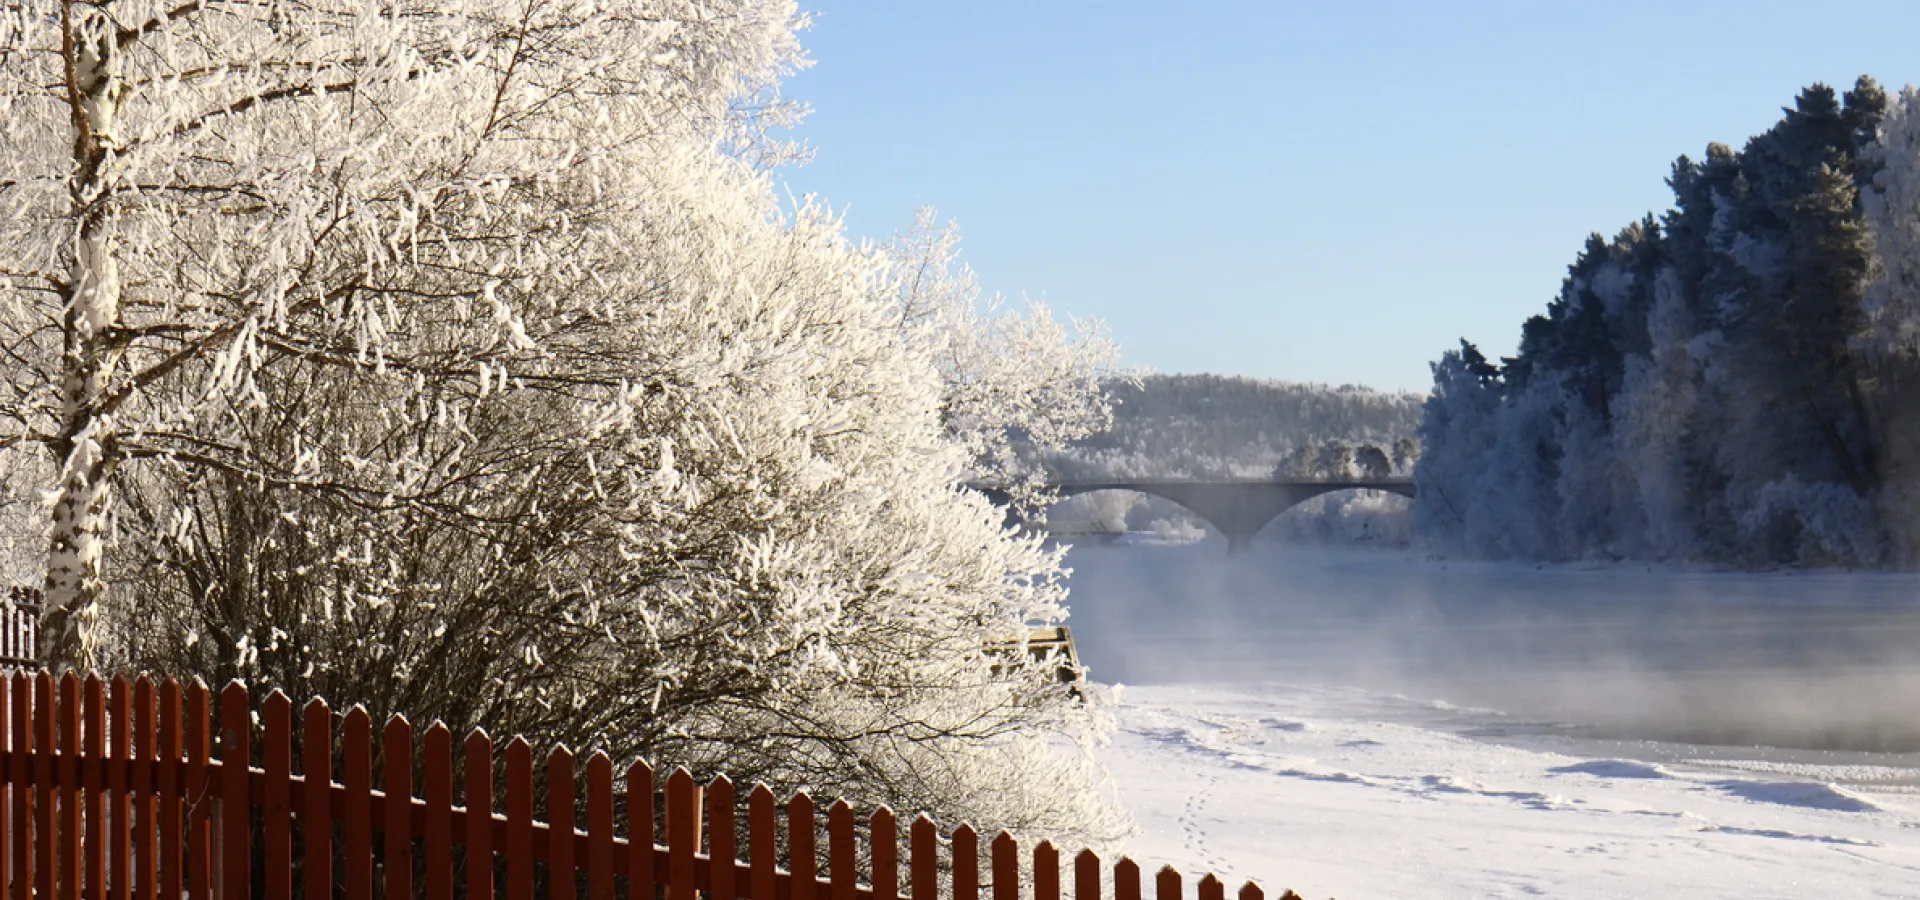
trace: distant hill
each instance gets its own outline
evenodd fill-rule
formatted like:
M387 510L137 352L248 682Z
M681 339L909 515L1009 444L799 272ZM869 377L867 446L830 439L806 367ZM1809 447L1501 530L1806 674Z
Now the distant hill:
M1350 384L1337 387L1208 374L1168 374L1113 381L1107 387L1115 402L1113 427L1041 462L1059 477L1074 479L1120 477L1210 478L1266 477L1284 460L1307 465L1314 452L1331 444L1356 449L1371 445L1390 455L1400 444L1404 464L1421 414L1422 394L1382 392Z

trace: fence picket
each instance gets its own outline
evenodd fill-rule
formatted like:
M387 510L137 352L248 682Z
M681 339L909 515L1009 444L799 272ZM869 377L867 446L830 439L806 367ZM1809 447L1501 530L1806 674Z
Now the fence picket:
M426 732L424 739L424 811L425 900L452 900L454 879L452 850L453 823L452 808L452 784L453 770L450 729L442 722L436 720Z
M532 821L533 801L531 747L524 739L516 737L508 746L506 752L506 792L507 824L505 852L507 871L507 900L533 900L534 875L533 858L534 854Z
M613 900L615 871L614 844L614 802L611 761L604 752L595 751L589 759L587 765L587 822L588 844L587 867L587 900Z
M102 778L105 756L105 684L96 674L89 674L81 685L82 707L81 756L76 762L80 769L80 813L84 821L81 837L81 894L88 900L105 900L106 842L105 801Z
M628 769L625 777L628 821L627 834L629 857L629 900L656 900L657 874L655 870L654 837L655 827L654 806L655 790L653 769L643 761L635 761Z
M251 707L249 693L239 681L232 681L223 689L221 697L221 884L219 896L226 900L244 900L250 893L251 830L250 815Z
M292 846L292 742L291 701L282 691L274 690L266 698L262 708L264 789L262 797L264 882L265 900L291 900L293 867Z
M547 803L549 900L575 900L577 870L575 857L576 827L576 808L574 758L570 750L561 745L551 751L548 758L548 799Z
M773 900L777 888L777 869L776 864L777 844L776 799L765 783L755 785L749 796L749 843L748 852L751 869L750 889L752 900Z
M11 770L0 774L0 898L4 898L11 878L13 849L17 840L14 830L13 806L9 794L18 795L20 788L9 788L9 782L13 781ZM18 730L12 728L8 702L10 689L4 676L0 676L0 749L17 755L14 737ZM9 605L9 611L15 608Z
M579 822L574 793L574 753L565 746L556 746L547 756L547 900L574 900L580 867L574 857L574 843L581 837L574 825Z
M305 869L305 897L326 900L332 896L334 831L331 805L333 764L332 714L328 704L320 698L313 698L303 708L302 748L303 808L302 817Z
M952 835L953 900L978 900L979 886L979 853L977 832L970 825L962 824Z
M1115 900L1141 900L1142 895L1141 872L1138 864L1127 857L1122 857L1116 865L1114 873L1114 890Z
M828 817L829 855L829 874L831 886L831 900L855 900L856 883L855 860L857 851L853 816L851 806L843 799L839 799L830 807Z
M1181 876L1171 865L1161 867L1155 878L1155 900L1180 900L1181 890Z
M168 900L182 896L184 881L183 863L184 857L182 793L183 721L181 684L170 678L160 685L159 740L156 752L164 761L158 770L159 788L158 819L160 896Z
M993 890L994 900L1020 900L1019 852L1017 842L1008 831L1002 830L994 840L991 849L993 872Z
M732 782L724 775L719 775L711 782L706 792L709 854L709 898L736 898L734 863L736 859L735 804L735 791Z
M816 866L816 832L813 800L804 792L798 792L790 799L787 806L790 882L790 900L814 900L817 893Z
M492 742L484 730L475 729L466 738L463 749L465 771L464 794L466 825L466 900L494 900L494 852L492 839L493 805Z
M372 749L371 718L364 706L356 705L348 711L343 722L341 740L342 782L345 790L339 814L343 835L343 892L346 900L372 900L372 831L374 826L371 810L372 776Z
M383 867L385 896L391 900L412 900L413 830L411 818L412 784L412 728L404 717L395 714L388 719L383 732L384 806L384 853Z
M10 680L11 708L10 712L12 756L10 762L12 813L11 847L8 851L12 859L12 900L32 900L31 892L35 882L36 806L30 756L34 747L29 678L24 672L15 672ZM45 841L45 832L39 832L40 843Z
M938 900L938 870L936 825L924 814L917 817L910 828L910 868L912 900Z
M156 701L153 681L143 674L134 683L132 729L136 765L132 773L132 823L134 831L133 855L132 900L157 900L158 890L157 788L152 768L161 757L156 745L158 733Z
M667 900L690 900L694 899L695 857L698 839L696 831L699 812L690 773L684 768L676 768L668 778L666 788L666 824L669 867L667 882Z
M1238 900L1265 900L1263 890L1256 882L1249 880L1242 887L1238 893Z
M897 819L890 809L884 805L875 810L869 821L870 856L872 869L871 880L873 900L899 900L898 836Z
M1197 886L1197 892L1198 900L1224 900L1224 886L1214 874L1210 872L1201 879Z
M59 852L56 893L60 900L79 900L81 893L82 861L82 795L78 785L78 774L81 752L81 723L80 682L74 671L68 670L59 679L57 704L54 711L60 739L58 766L58 818Z
M51 674L43 670L36 676L33 708L34 740L39 752L34 756L35 800L37 805L35 824L39 839L36 845L35 897L48 900L54 897L54 883L58 837L55 822L57 803L53 782L55 753L57 748L54 729L53 682Z
M108 854L108 897L112 900L131 900L131 816L129 786L129 771L132 761L130 730L132 724L131 705L131 685L125 678L116 676L110 683L107 722L110 728L109 756L115 762L108 770L106 787L107 795L107 820L110 830Z
M1034 900L1061 900L1060 871L1059 853L1050 841L1043 840L1033 850L1033 868Z
M186 712L183 731L186 744L187 763L182 788L187 824L186 860L187 894L189 900L211 900L212 852L211 831L212 817L210 755L211 694L207 686L197 679L185 688Z
M1074 900L1100 900L1102 891L1100 861L1099 856L1089 849L1076 854L1074 865Z

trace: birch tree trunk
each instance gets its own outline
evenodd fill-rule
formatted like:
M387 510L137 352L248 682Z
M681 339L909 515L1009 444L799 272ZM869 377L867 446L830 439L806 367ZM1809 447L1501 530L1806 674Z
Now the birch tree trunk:
M94 655L92 634L102 593L101 556L112 473L117 461L117 443L106 395L113 365L110 338L119 316L120 285L115 262L108 194L117 113L128 89L118 74L117 32L106 17L92 7L65 0L61 6L62 54L67 100L72 110L73 160L70 188L73 222L62 334L60 429L52 448L62 465L52 520L45 591L46 607L42 624L44 662L54 669L90 669Z

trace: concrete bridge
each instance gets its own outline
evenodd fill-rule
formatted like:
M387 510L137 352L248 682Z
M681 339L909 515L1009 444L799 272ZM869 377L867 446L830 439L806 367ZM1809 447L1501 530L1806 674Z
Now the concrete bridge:
M1276 480L1261 479L1220 481L1170 480L1124 480L1050 483L1049 487L1063 497L1108 490L1124 490L1154 495L1176 503L1203 519L1226 537L1230 553L1246 549L1255 535L1276 516L1299 503L1331 492L1347 490L1380 490L1411 498L1415 496L1415 483L1407 479L1338 480ZM992 485L976 483L967 485L999 505L1009 505L1012 497L1003 489Z

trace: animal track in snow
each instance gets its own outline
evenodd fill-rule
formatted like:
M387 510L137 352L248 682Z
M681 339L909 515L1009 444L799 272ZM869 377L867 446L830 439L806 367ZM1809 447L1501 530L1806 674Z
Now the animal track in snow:
M1209 776L1204 786L1189 795L1176 821L1182 834L1184 848L1202 863L1207 870L1213 872L1225 871L1229 864L1224 858L1212 852L1207 842L1205 830L1200 821L1201 812L1221 782L1219 776Z

